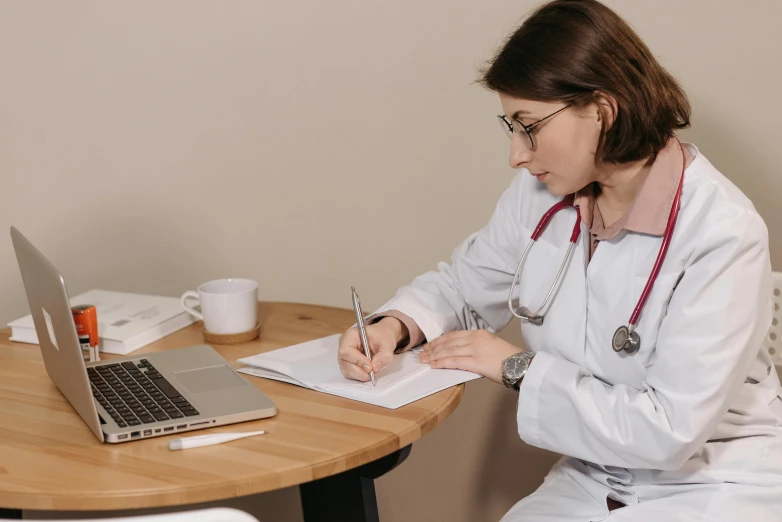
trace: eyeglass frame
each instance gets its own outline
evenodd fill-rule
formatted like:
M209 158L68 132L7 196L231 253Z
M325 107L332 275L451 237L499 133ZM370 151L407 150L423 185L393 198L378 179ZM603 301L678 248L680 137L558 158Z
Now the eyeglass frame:
M525 125L520 121L515 119L509 120L504 114L496 116L503 126L503 129L507 129L509 138L512 138L513 133L515 132L521 135L520 131L516 129L514 123L517 123L523 129L529 140L530 146L531 144L530 150L535 150L535 142L532 136L532 133L540 123L553 117L573 105L570 103L545 117L534 122L529 125Z

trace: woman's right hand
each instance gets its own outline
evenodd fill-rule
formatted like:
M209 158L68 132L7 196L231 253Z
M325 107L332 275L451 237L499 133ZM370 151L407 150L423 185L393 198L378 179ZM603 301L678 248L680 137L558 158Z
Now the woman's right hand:
M377 377L379 370L388 365L391 361L398 342L403 338L403 332L407 330L398 318L386 317L376 323L365 328L372 356L371 363L366 356L363 350L358 329L354 327L347 330L340 336L338 354L339 364L342 374L347 378L367 382L370 378L370 369L374 371Z

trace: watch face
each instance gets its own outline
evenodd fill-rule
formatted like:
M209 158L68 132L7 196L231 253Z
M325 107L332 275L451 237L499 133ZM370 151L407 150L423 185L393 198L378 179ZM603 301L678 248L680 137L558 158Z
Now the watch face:
M526 367L526 361L522 357L516 356L512 356L505 361L505 365L504 372L507 377L511 380L515 379L519 379L523 374Z

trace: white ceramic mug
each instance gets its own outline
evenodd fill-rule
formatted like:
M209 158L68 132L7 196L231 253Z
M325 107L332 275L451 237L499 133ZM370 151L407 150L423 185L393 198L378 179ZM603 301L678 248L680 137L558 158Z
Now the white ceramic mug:
M211 281L200 285L196 291L186 291L181 298L181 304L186 311L204 322L204 327L208 332L216 334L234 334L246 332L252 330L257 324L258 283L252 280L231 278ZM200 301L201 313L187 304L187 299L196 299Z

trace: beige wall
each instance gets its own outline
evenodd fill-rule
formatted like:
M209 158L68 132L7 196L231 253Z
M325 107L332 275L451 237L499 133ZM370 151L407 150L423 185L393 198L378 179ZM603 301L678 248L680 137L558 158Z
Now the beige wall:
M500 109L496 96L472 84L475 72L533 3L527 0L490 0L290 2L228 1L5 1L0 4L0 223L5 231L13 223L32 239L65 274L72 294L95 287L176 295L210 278L240 276L259 279L262 298L349 306L348 287L356 284L367 308L380 305L399 286L448 257L455 243L484 224L513 174L507 164L507 144L494 118ZM782 52L778 28L782 7L778 1L659 1L611 0L687 90L693 103L693 130L683 133L752 198L770 227L774 267L782 269L782 214L776 199L782 188L779 103L776 95ZM377 483L382 520L494 520L538 484L556 456L524 446L514 432L513 395L488 382L470 383L462 405L447 422L415 446L408 462ZM28 311L8 235L0 241L0 325ZM295 488L244 501L262 520L295 521L301 519Z

